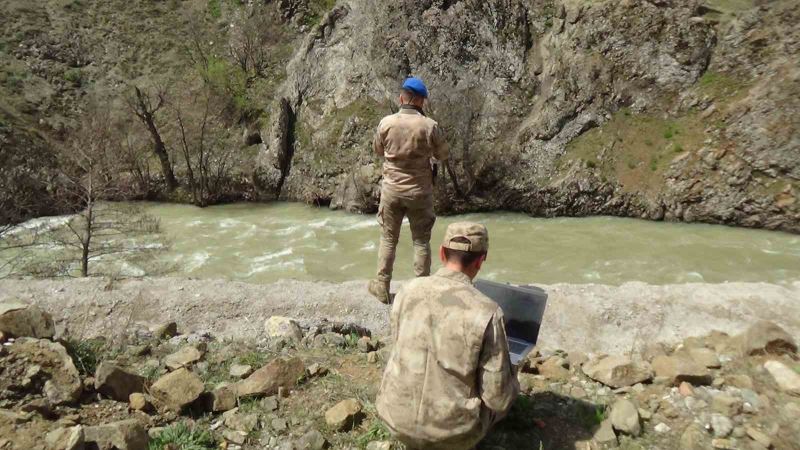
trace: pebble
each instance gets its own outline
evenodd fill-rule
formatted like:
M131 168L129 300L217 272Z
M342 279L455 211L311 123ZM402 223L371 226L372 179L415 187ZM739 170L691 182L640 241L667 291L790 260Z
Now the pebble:
M671 429L668 425L662 422L662 423L657 424L654 428L657 433L666 433L670 431Z
M711 415L711 424L713 431L715 437L722 438L729 436L733 430L733 424L731 420L727 417L717 413Z

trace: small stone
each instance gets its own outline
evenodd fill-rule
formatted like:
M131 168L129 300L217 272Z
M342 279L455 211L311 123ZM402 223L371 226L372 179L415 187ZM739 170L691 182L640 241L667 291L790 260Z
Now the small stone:
M570 372L566 368L570 366L567 360L559 356L551 356L538 366L538 373L546 378L554 380L564 380L570 377Z
M722 393L713 397L712 402L712 409L716 412L731 417L736 415L741 411L742 405L742 400L727 394Z
M322 450L327 447L328 443L322 434L317 429L312 429L307 432L295 442L295 448L298 450Z
M733 430L733 424L731 420L727 417L717 413L711 415L711 424L714 436L720 438L724 438L730 435Z
M729 450L733 450L736 448L733 442L728 439L716 438L712 440L712 447L715 449Z
M662 422L662 423L657 424L654 428L654 430L658 433L666 433L670 431L671 429L668 425Z
M753 440L757 442L766 448L770 448L772 445L772 440L770 436L759 430L748 425L745 429L746 434Z
M222 434L224 439L229 442L238 445L242 445L246 442L248 434L244 432L240 431L232 430L224 430Z
M626 399L619 399L612 407L610 416L614 429L623 433L634 436L638 436L641 432L640 418L639 415L638 410L632 402Z
M277 410L279 406L278 397L274 396L264 397L260 402L260 407L264 410L268 412L272 412Z
M325 412L325 419L328 426L335 431L348 431L359 424L363 418L362 407L360 403L354 399L348 399L340 402Z
M233 364L230 368L229 371L230 376L234 378L244 378L250 375L253 371L252 366L248 365Z
M225 426L229 429L233 430L246 432L248 433L256 429L258 422L258 414L247 414L241 413L237 410L231 410L223 414Z
M764 367L770 374L781 390L790 394L800 395L800 375L779 361L771 360L764 363Z
M362 336L357 342L357 347L360 352L364 353L368 353L376 349L374 347L372 344L371 338L367 336Z
M697 363L692 359L683 355L675 355L671 356L660 356L654 359L651 363L657 377L666 377L674 385L679 385L683 380L694 385L706 385L712 383L712 378L710 373L707 368Z
M648 410L647 409L639 408L638 410L639 414L642 419L643 420L648 421L652 418L653 414Z
M679 448L682 450L705 450L708 448L707 433L697 425L693 424L687 427L681 435Z
M376 364L379 360L378 356L378 352L374 351L367 353L367 362L371 364Z
M143 393L131 393L129 396L129 405L132 410L143 411L147 409L149 405L148 404L146 397Z
M222 386L213 390L210 394L210 401L211 405L210 408L212 412L226 412L236 407L237 401L236 395L233 389L229 386Z
M731 436L735 438L742 438L746 436L746 431L743 427L739 426L735 426L732 431Z
M616 435L614 431L612 422L610 418L603 420L593 436L593 440L602 445L616 445L617 441Z
M694 391L691 384L686 382L681 382L680 386L679 387L679 392L682 396L686 397L694 395Z
M185 346L176 352L169 355L165 358L165 365L171 370L176 370L183 367L187 367L201 359L204 353L198 348L194 346Z
M83 450L85 447L85 441L84 430L82 426L76 426L68 428L59 428L48 433L45 438L49 450Z
M307 368L307 373L309 377L322 376L323 376L327 373L327 369L323 367L318 363L311 363Z
M744 375L734 374L736 375L730 375L726 377L726 383L732 386L742 389L753 389L753 383L751 377Z
M288 425L286 420L282 418L276 418L272 420L270 425L272 430L280 433L285 431L288 429Z
M160 340L168 339L174 337L178 335L177 323L173 321L170 321L157 326L153 328L153 333L156 338Z
M392 443L389 441L372 441L366 446L366 450L391 450L392 448Z

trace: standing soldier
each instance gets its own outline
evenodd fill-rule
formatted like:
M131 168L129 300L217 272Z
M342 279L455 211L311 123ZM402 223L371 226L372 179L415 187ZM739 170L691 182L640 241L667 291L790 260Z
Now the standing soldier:
M436 219L433 201L433 160L442 161L448 158L448 148L441 129L435 121L427 117L423 111L423 106L428 94L427 88L419 78L411 77L405 80L399 97L400 109L398 113L383 118L378 126L373 143L375 153L385 158L383 165L383 180L378 217L378 221L382 228L378 259L377 278L369 282L368 291L383 303L390 303L389 289L402 221L406 215L409 219L414 249L414 270L417 277L430 275L431 259L430 241L432 229Z

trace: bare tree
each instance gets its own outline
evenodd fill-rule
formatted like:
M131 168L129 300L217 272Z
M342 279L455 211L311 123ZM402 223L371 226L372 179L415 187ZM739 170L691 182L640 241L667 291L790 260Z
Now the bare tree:
M227 141L227 132L221 118L224 104L206 83L195 89L187 88L181 90L182 96L169 103L170 109L174 112L178 145L185 165L186 175L195 205L205 206L214 201L223 189L222 183L228 178L233 161L233 148Z
M255 7L253 11L233 30L228 47L229 54L243 72L247 75L249 85L255 78L263 78L267 76L271 65L276 63L273 47L281 41L280 25L276 21L273 15L265 14L264 7Z
M162 89L157 89L155 93L151 94L143 92L138 86L134 86L133 94L128 96L126 100L130 109L146 128L150 134L153 146L153 152L159 160L168 191L173 191L178 185L169 156L166 145L165 145L158 127L156 123L156 116L165 103L165 91Z

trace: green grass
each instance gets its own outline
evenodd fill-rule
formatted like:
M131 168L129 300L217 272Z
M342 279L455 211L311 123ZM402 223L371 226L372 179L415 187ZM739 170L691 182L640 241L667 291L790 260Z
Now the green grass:
M391 439L390 433L385 424L379 419L375 419L370 424L366 431L358 436L355 440L356 445L360 448L365 448L371 441L382 441Z
M83 78L81 70L78 68L70 68L64 72L63 77L65 81L71 82L74 86L79 86L82 84Z
M178 423L167 428L152 439L148 445L148 450L162 450L166 448L185 450L204 450L216 448L215 440L209 431L187 426L185 423Z
M221 8L221 0L208 0L207 10L209 15L214 18L217 19L221 18L222 13Z
M252 366L253 370L257 370L266 364L269 355L259 351L251 351L242 355L237 358L237 363L241 365L247 365Z
M105 341L100 339L92 339L82 340L68 339L65 343L66 350L72 359L76 367L81 374L87 376L93 376L99 363L106 358L108 353Z

